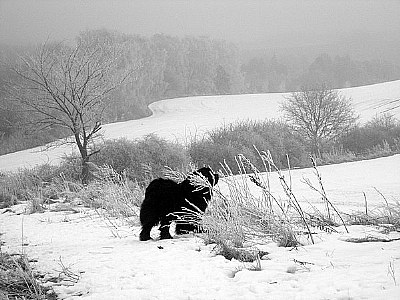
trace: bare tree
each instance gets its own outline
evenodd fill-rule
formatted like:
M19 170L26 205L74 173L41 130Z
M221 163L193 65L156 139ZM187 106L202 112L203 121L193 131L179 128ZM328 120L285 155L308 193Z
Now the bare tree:
M118 76L115 67L118 57L118 51L113 47L108 46L102 47L98 45L94 46L88 43L78 43L74 48L61 44L43 45L34 54L23 57L19 66L13 69L20 80L12 86L10 92L31 114L34 126L40 129L57 126L66 128L73 134L73 142L77 145L81 158L82 173L81 178L83 183L87 183L89 178L89 161L91 156L100 150L94 147L94 140L99 134L101 129L103 114L106 107L110 93L124 80L125 76Z
M311 88L307 88L303 87L301 91L292 93L281 106L287 121L292 124L293 128L305 138L309 144L311 151L314 155L320 156L323 149L323 145L327 142L331 141L349 129L354 125L357 118L351 104L351 100L343 96L336 90L330 89L323 85Z

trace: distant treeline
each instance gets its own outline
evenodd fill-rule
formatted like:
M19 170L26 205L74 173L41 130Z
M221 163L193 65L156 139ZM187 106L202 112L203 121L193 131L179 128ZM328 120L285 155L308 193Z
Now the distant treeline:
M94 30L81 33L75 40L105 47L117 46L123 53L116 67L122 71L132 69L134 70L119 88L111 94L110 102L105 115L104 123L134 119L149 115L148 104L161 99L189 96L204 95L274 92L282 92L298 90L301 86L322 81L334 88L338 88L376 83L400 78L400 68L383 60L369 61L356 61L347 56L333 58L325 54L320 55L308 66L302 66L279 57L279 53L270 57L260 55L256 57L243 59L241 52L235 45L222 40L215 40L205 37L187 37L181 38L158 34L151 37L124 34L106 30ZM18 79L12 73L8 67L18 64L19 57L33 52L37 47L8 47L2 46L0 55L0 154L11 152L39 145L48 142L66 134L57 128L49 128L46 134L34 132L29 128L23 126L29 118L16 103L9 100L6 84Z
M244 88L246 92L254 93L299 91L302 86L311 86L317 83L323 83L332 88L343 88L366 85L400 79L400 66L381 59L362 61L355 60L348 56L338 56L332 57L327 54L320 54L307 66L303 66L300 62L288 57L280 59L275 55L269 58L261 56L252 58L242 64L241 68L244 79Z

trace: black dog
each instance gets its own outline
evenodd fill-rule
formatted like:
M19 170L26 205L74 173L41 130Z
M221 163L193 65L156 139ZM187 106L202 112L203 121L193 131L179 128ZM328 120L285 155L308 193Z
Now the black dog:
M191 203L203 212L206 210L208 203L211 199L211 192L209 187L201 186L197 186L188 178L179 184L172 180L159 178L152 181L146 189L145 198L141 206L140 213L140 221L142 226L142 230L140 234L140 240L143 241L151 239L150 232L153 227L160 223L160 239L168 239L172 238L169 232L169 227L172 221L177 219L176 214L182 213L184 208L195 210ZM219 179L218 174L213 173L209 167L203 167L192 174L197 175L204 176L210 184L212 186L216 185ZM196 226L185 223L178 223L176 226L176 233L181 234L188 231L194 231Z

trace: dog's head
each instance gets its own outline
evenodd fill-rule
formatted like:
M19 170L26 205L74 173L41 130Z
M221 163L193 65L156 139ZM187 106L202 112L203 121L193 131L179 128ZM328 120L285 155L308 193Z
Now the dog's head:
M218 182L219 180L219 176L216 172L215 174L210 167L203 167L192 173L195 175L199 175L205 177L210 184L211 186L215 186Z

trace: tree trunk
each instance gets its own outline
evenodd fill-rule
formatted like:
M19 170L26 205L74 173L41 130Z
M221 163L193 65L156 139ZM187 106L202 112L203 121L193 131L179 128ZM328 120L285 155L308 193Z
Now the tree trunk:
M83 141L83 143L80 138L79 133L75 132L75 138L81 157L81 180L82 184L88 184L90 178L89 162L90 156L88 155L87 146L87 142L84 136Z
M319 157L319 152L318 139L315 135L312 139L311 144L311 153L315 158Z
M87 156L84 158L82 158L81 169L81 180L84 185L88 184L90 177L89 162L89 157Z

